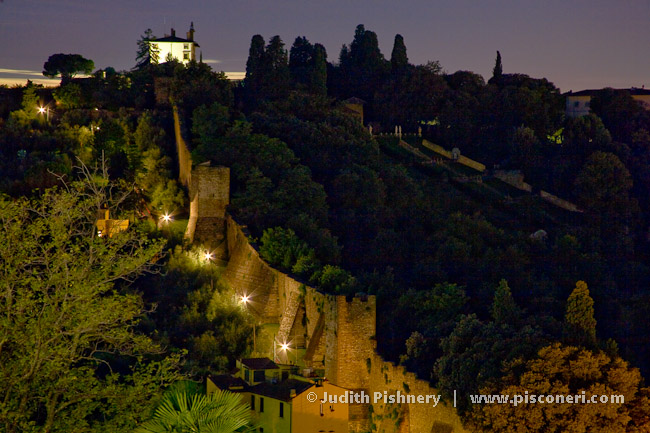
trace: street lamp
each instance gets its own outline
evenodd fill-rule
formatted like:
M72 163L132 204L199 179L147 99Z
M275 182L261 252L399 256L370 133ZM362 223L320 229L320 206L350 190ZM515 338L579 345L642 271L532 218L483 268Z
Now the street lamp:
M49 121L50 108L41 106L39 107L38 108L38 112L41 114L46 114L46 119L48 123Z
M210 261L211 260L213 256L211 255L213 254L208 251L207 250L204 254L204 258L206 261Z
M172 220L172 217L168 214L164 214L161 218L163 222L168 223Z
M280 350L281 350L286 354L286 358L288 362L289 360L289 355L290 347L289 343L285 342L280 344ZM277 358L276 353L276 341L274 337L274 361L275 363Z

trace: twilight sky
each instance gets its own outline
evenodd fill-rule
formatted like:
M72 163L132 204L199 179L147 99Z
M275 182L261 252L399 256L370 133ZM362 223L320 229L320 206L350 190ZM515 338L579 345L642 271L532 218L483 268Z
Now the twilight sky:
M275 0L243 0L227 2L214 0L0 0L0 83L11 77L42 79L42 64L54 53L77 53L94 60L97 69L111 66L118 70L129 69L135 65L136 42L145 29L150 28L160 38L173 27L182 38L193 20L196 29L195 40L200 44L203 57L214 69L229 72L244 71L251 36L258 33L267 40L278 33L289 49L296 36L305 36L313 43L318 41L326 47L329 61L337 61L342 44L351 42L356 25L361 23L378 35L381 50L389 59L395 33L404 35L409 60L416 64L438 59L446 71L470 70L490 78L497 49L502 52L504 73L520 72L537 78L546 77L563 91L605 87L650 87L650 0Z

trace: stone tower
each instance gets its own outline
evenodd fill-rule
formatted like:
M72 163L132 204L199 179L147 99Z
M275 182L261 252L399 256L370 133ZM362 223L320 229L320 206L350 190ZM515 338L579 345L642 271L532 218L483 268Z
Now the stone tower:
M189 188L190 204L190 216L185 236L189 241L201 243L218 258L225 258L227 253L225 242L225 226L226 208L229 203L229 191L230 171L229 167L211 167L209 162L197 165L192 169Z

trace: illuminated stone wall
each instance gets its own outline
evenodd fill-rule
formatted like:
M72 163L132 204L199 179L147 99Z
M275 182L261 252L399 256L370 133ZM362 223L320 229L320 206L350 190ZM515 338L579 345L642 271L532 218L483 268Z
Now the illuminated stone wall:
M291 328L300 327L300 332L306 332L306 347L305 364L317 370L324 370L326 377L331 383L350 390L363 391L372 396L374 392L405 392L405 383L411 394L439 394L425 381L417 379L414 374L383 360L376 352L376 300L374 296L359 296L349 299L344 296L335 296L322 293L271 267L263 261L246 236L245 229L227 215L227 237L230 259L224 273L226 280L237 290L253 296L254 311L264 323L289 323ZM353 432L363 432L371 430L371 420L377 428L387 432L405 432L466 433L453 407L440 403L437 408L424 404L400 405L371 405L361 404L349 405L349 430ZM296 314L304 308L305 324L297 323L301 316Z

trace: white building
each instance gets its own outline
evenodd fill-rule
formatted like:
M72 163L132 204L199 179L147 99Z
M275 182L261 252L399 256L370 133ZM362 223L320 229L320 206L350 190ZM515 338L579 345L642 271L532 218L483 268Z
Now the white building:
M196 59L195 51L199 46L194 40L194 27L192 22L190 29L187 33L187 39L177 37L173 28L171 30L171 35L166 35L162 38L153 39L148 42L151 53L151 62L163 63L173 58L185 64Z

